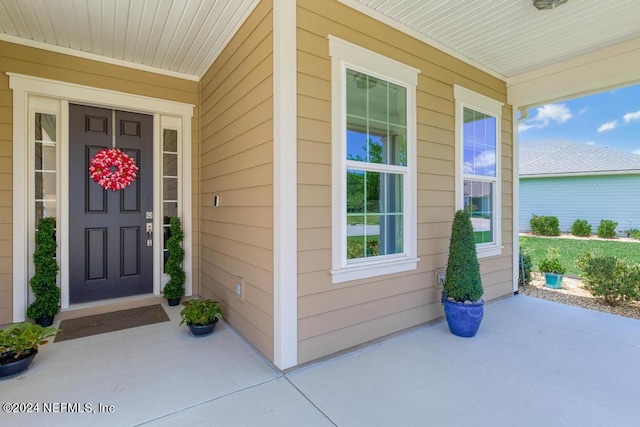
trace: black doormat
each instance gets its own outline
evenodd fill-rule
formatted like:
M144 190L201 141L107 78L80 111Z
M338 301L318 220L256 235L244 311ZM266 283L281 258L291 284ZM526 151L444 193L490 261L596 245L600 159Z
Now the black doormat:
M101 314L87 316L74 319L63 320L58 327L62 330L57 333L54 342L58 342L126 329L168 321L169 318L162 306L158 305L153 305Z

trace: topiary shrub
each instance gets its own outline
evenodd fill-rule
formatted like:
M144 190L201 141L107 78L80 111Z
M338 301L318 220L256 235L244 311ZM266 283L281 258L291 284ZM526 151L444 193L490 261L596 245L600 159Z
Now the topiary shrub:
M170 276L170 280L166 283L163 289L163 294L166 299L180 299L184 294L185 273L182 267L185 252L181 245L184 237L180 218L173 215L170 219L170 236L167 241L168 258L165 265L165 272Z
M619 223L611 220L602 219L597 229L597 233L598 237L605 238L613 238L617 236L615 230Z
M593 295L597 297L602 297L605 303L609 305L616 305L620 302L627 301L637 301L640 297L640 265L631 263L623 259L619 259L615 256L605 255L597 253L587 252L580 256L576 261L576 265L582 272L581 277L585 283L585 288Z
M35 301L27 307L27 316L33 319L37 319L46 316L53 317L60 311L60 289L56 283L56 279L59 268L56 259L56 253L57 245L55 233L55 218L51 217L46 217L39 220L37 230L35 236L36 244L36 248L33 255L33 260L35 268L35 273L30 282L31 288L35 297Z
M571 230L571 234L581 237L589 237L591 234L592 228L589 222L585 220L580 219L576 219L572 225Z
M483 294L479 263L477 258L476 245L474 241L473 231L470 214L467 210L458 210L455 214L451 234L447 267L443 290L447 297L452 298L459 302L479 300Z
M560 236L559 221L557 217L553 216L541 216L533 215L530 221L530 225L532 233L536 235L547 236Z

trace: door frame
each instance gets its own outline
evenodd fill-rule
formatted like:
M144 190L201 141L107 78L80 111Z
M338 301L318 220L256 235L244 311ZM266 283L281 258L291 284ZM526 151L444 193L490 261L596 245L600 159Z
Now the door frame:
M180 184L178 194L178 211L183 221L185 258L183 266L186 274L185 289L186 295L192 295L192 201L191 128L194 105L58 81L8 72L9 86L13 91L13 322L24 321L28 302L30 272L34 223L33 189L29 188L30 178L33 168L29 163L31 115L35 113L30 105L30 97L39 97L51 100L58 116L58 163L57 226L58 232L61 298L62 309L69 309L69 274L68 237L69 229L68 206L68 169L69 111L68 106L70 102L99 107L137 112L153 116L153 152L154 230L156 236L162 236L162 196L161 191L162 129L178 129L178 155ZM162 272L162 246L160 239L154 239L154 256L153 295L160 295L162 286L168 278Z

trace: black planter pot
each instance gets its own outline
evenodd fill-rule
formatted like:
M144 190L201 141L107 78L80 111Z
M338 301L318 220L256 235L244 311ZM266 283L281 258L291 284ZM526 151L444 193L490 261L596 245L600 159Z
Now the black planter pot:
M215 318L213 323L205 325L198 325L188 324L188 326L190 330L193 335L205 335L209 334L213 332L217 323L219 319Z
M444 305L444 310L449 328L452 334L462 337L473 337L477 332L483 317L484 300L480 300L480 302L476 303L467 304L449 300L443 297L442 301Z
M180 302L181 298L170 298L172 299L167 299L168 301L168 305L171 306L176 306L180 304Z
M37 353L37 350L32 350L32 353L27 357L11 363L5 364L0 364L0 377L4 377L14 375L24 371L30 366Z
M36 324L45 327L51 326L53 323L54 317L52 316L42 315L44 316L39 317L35 320Z

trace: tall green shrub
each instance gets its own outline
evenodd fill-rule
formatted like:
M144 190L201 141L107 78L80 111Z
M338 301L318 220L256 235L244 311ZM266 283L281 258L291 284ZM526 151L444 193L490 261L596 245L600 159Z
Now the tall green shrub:
M165 267L165 272L170 276L170 280L166 283L163 289L163 295L168 299L180 299L184 294L185 273L182 267L185 252L182 247L182 243L184 236L180 218L173 215L170 219L170 236L167 240L166 244L168 253L168 258Z
M33 255L33 260L35 268L35 273L30 282L33 293L35 297L35 301L27 307L27 316L31 318L35 319L45 316L54 316L60 311L60 289L56 283L56 278L59 268L56 259L56 254L57 244L55 234L55 218L51 217L47 217L39 220L38 226L35 237L36 243L36 248Z
M470 214L467 210L458 210L455 214L451 234L447 267L445 280L443 286L443 290L446 296L460 302L468 300L473 301L480 299L483 294L479 263L477 257L476 246L474 240L473 231Z
M533 215L530 221L530 225L532 233L536 235L549 236L560 236L559 221L557 217L553 216L541 216Z
M605 238L613 238L617 236L615 230L619 223L611 220L602 219L598 227L597 232L598 237Z
M592 228L589 222L585 220L580 219L576 219L572 225L571 230L571 234L581 237L589 237L591 234Z
M613 256L596 253L588 252L580 256L576 261L576 265L582 272L581 276L585 283L585 287L592 295L603 298L605 303L611 305L616 305L620 302L627 301L636 301L640 299L640 265L631 263L626 260Z
M529 284L531 280L532 261L530 255L523 251L522 253L522 257L519 257L519 285L525 286ZM524 277L522 276L524 271Z

